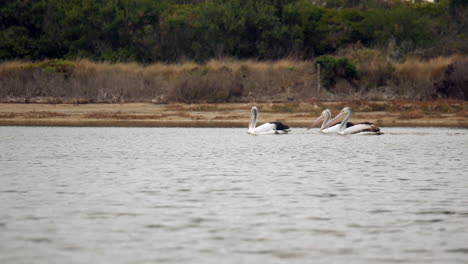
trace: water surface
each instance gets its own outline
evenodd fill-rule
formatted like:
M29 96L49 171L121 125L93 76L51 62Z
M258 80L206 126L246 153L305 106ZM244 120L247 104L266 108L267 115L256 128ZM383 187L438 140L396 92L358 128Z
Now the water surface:
M359 263L468 263L468 130L440 128L383 128L383 136L333 136L298 128L288 135L253 136L246 133L246 129L170 128L71 128L49 127L0 127L0 263Z

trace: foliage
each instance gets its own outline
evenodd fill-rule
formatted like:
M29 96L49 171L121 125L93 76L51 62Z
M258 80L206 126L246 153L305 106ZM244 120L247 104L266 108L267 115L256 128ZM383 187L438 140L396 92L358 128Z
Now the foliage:
M362 1L335 0L323 1L297 0L157 0L115 0L101 1L79 0L3 0L0 6L0 61L16 59L40 60L54 58L80 59L84 58L114 62L136 61L150 63L158 61L169 62L185 60L207 61L219 57L251 58L268 60L289 57L308 59L325 54L332 54L340 48L359 42L369 48L387 49L390 42L397 58L426 50L431 54L437 53L439 49L430 50L431 45L446 43L455 43L449 52L466 52L465 43L468 7L465 0L440 0L435 3L399 1L366 0Z
M188 103L201 102L213 103L218 102L284 102L292 100L288 107L299 101L340 99L369 99L378 100L401 99L430 99L439 98L468 99L468 58L459 56L434 58L430 60L408 60L403 63L388 63L379 53L372 50L359 50L353 57L353 61L334 56L320 56L317 61L322 65L321 72L329 79L328 83L336 82L335 86L328 89L317 90L316 74L310 61L286 60L275 61L231 60L213 60L206 64L185 63L167 64L158 63L152 64L95 62L87 60L68 61L59 59L45 60L40 62L12 61L0 63L0 102L98 102L102 103L131 102L153 102L157 103L178 102ZM359 77L353 64L358 64ZM376 104L372 109L379 109L380 105ZM364 68L369 63L375 67ZM369 84L369 90L363 88ZM280 111L289 111L285 107Z
M468 60L463 61L459 61L449 65L445 68L441 77L438 81L434 83L436 90L436 95L445 98L460 98L468 101Z
M36 63L31 64L24 67L26 69L28 68L33 69L38 68L43 70L47 72L62 73L68 74L72 72L72 71L75 67L76 66L74 62L60 59L52 59L50 60L46 60Z
M428 25L430 25L430 18L427 16L422 16L417 9L401 6L390 9L381 9L368 13L360 26L361 34L366 37L364 42L378 46L388 46L389 40L393 40L397 46L401 48L404 53L407 53L419 47L426 47L432 40Z
M315 62L320 65L321 73L321 81L324 87L330 88L334 86L338 80L343 79L348 81L352 81L358 78L358 75L355 64L350 61L349 59L345 58L328 55L323 55L318 57Z

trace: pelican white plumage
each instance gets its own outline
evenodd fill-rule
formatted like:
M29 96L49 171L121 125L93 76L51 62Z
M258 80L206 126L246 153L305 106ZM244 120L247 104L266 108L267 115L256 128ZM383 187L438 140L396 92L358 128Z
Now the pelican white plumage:
M257 135L276 134L285 134L291 131L288 126L283 124L279 122L271 122L263 124L260 126L256 127L256 125L258 118L258 111L256 107L254 106L251 110L251 117L248 129L248 133L251 134Z
M343 135L351 134L368 135L379 135L384 134L380 130L380 128L369 122L364 122L356 124L353 124L347 127L348 120L349 120L353 112L350 107L344 107L340 113L325 126L325 128L331 127L340 122L337 133Z
M309 129L316 127L321 123L320 132L327 134L334 134L338 133L338 131L340 124L335 124L330 127L327 127L331 120L330 120L332 115L330 110L329 109L325 109L321 114L319 118L318 118L314 121L312 123L308 128ZM346 122L346 127L353 126L353 125L354 124Z

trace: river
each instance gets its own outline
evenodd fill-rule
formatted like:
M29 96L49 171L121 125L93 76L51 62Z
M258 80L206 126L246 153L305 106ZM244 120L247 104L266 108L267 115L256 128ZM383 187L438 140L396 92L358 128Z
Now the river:
M251 136L245 129L213 128L90 128L44 127L0 127L0 263L396 263L468 263L468 130L452 128L382 128L383 136L350 136L324 135L315 130L297 128L287 135Z

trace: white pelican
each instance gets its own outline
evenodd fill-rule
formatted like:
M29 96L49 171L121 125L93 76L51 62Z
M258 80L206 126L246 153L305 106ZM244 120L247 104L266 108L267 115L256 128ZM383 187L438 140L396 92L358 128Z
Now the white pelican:
M288 126L283 124L279 122L272 122L266 123L258 127L255 127L258 119L258 111L256 107L254 106L251 110L251 117L249 125L248 132L250 134L260 135L271 134L285 134L291 131Z
M323 123L321 125L320 132L328 134L334 134L338 133L338 131L340 124L335 124L330 127L326 126L330 123L331 115L332 115L330 110L329 109L325 109L321 114L319 118L318 118L314 121L312 123L308 128L308 129L313 128L317 126L321 123ZM349 127L355 125L351 123L349 123L351 122L346 122L346 127Z
M380 130L380 128L371 123L367 122L360 123L358 124L354 124L348 127L346 125L352 114L352 109L349 107L345 107L336 117L327 124L325 128L331 127L341 121L339 125L337 133L343 135L349 134L372 135L379 135L384 134Z

